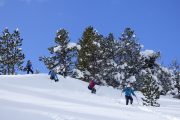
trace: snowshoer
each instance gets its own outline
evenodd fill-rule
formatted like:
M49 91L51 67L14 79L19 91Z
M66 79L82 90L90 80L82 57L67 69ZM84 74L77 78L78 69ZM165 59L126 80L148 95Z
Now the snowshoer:
M25 71L26 69L27 73L28 75L30 71L33 75L32 64L30 60L28 60L26 66Z
M136 95L134 94L134 91L132 87L132 83L128 84L127 87L125 87L122 92L125 92L126 105L128 105L130 99L130 104L132 104L133 103L133 98L132 95L136 97ZM131 95L131 94L133 94Z
M95 85L99 85L101 83L94 80L90 80L89 84L88 89L92 91L90 92L96 94L96 92Z
M55 81L56 82L60 81L59 80L55 71L53 70L52 69L49 73L50 77L50 79Z

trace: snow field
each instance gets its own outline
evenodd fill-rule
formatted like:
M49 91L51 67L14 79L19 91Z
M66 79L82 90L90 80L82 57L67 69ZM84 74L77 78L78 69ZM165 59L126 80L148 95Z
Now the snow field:
M97 94L91 94L89 90L87 89L88 83L68 77L64 79L62 76L58 76L60 80L59 82L55 82L50 80L48 75L44 74L39 74L35 75L27 75L5 76L0 76L0 120L146 120L180 120L180 100L174 99L169 96L162 96L159 101L162 106L158 108L142 106L140 98L141 94L136 92L138 98L138 102L134 97L134 104L127 106L125 104L124 95L121 96L121 91L114 89L111 87L102 87L96 86L97 90Z

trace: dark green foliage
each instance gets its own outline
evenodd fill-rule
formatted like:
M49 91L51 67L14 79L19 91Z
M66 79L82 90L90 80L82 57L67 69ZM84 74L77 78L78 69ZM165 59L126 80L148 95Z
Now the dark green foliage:
M159 83L162 87L161 95L166 95L168 91L170 91L172 88L172 77L171 73L169 73L167 68L160 67L158 71L155 73L157 73L157 77L159 81Z
M49 70L54 70L59 74L63 75L64 77L68 76L72 74L72 68L74 63L72 61L73 56L74 58L75 52L75 46L71 46L69 43L70 41L68 33L65 29L60 29L56 34L55 41L56 45L47 49L51 52L51 57L40 57L40 61L43 61L46 66Z
M118 72L117 69L117 65L115 61L114 62L117 52L118 48L117 43L112 33L110 33L107 37L101 40L100 45L101 45L100 47L101 51L98 53L101 53L101 60L102 60L101 62L99 76L100 78L98 79L104 80L107 84L108 85L115 87L118 87L119 86L119 82L115 77L115 76Z
M159 107L160 105L161 104L157 103L157 101L160 97L160 94L159 87L156 80L155 81L155 77L154 79L150 69L147 69L147 73L144 75L143 82L143 86L141 90L142 94L143 92L144 98L142 98L143 102L143 105L150 106L154 106Z
M55 41L56 45L47 49L51 52L51 57L40 57L40 60L43 61L48 69L55 69L60 74L65 76L70 75L76 78L81 79L88 82L91 79L95 79L102 82L103 84L108 85L115 87L122 88L129 82L136 79L137 80L132 82L134 82L134 88L141 91L143 87L146 87L149 80L152 84L156 84L153 87L157 84L162 87L161 93L165 94L173 87L172 80L176 88L180 89L179 80L179 70L177 73L177 70L172 73L168 70L165 70L161 65L156 62L160 56L160 52L155 52L151 50L141 51L141 46L138 42L134 31L130 28L126 28L122 34L119 41L117 41L111 32L106 38L100 34L91 26L88 26L84 31L78 43L80 49L77 49L77 47L69 48L70 40L67 31L63 29L59 30L56 35ZM146 70L150 70L150 76L144 74ZM156 82L152 79L154 75L157 79ZM156 90L158 88L153 88ZM143 90L144 92L148 91ZM157 91L154 93L158 93Z
M0 35L0 52L1 50L0 57L0 74L5 74L3 75L10 74L15 74L17 70L22 70L23 68L22 64L23 64L25 56L22 52L21 45L22 47L22 40L24 40L20 38L20 32L17 30L15 30L12 34L8 31L7 27L6 30L5 28L1 37Z
M85 78L82 80L89 81L89 77L95 77L96 75L99 71L98 62L100 56L101 56L99 52L99 42L101 38L102 40L102 36L97 33L94 29L94 28L90 26L88 27L87 27L85 31L84 31L82 36L78 44L81 48L82 49L78 50L77 67L80 70L84 73Z
M160 64L159 66L156 62L159 57L160 57L160 53L158 52L154 52L149 56L147 56L141 53L141 58L138 63L138 67L140 71L139 70L137 77L136 75L137 80L136 80L134 88L135 86L136 90L139 90L144 86L143 83L144 76L142 75L144 74L143 71L145 71L147 69L151 69L153 73L156 73L156 75L159 79L157 80L159 80L161 76L161 72L162 70L160 66ZM164 82L165 81L162 81L162 85ZM153 58L153 62L152 60Z
M174 60L174 62L173 60L170 68L173 72L174 77L171 78L173 78L174 86L174 87L178 89L178 94L180 94L180 66L177 60Z

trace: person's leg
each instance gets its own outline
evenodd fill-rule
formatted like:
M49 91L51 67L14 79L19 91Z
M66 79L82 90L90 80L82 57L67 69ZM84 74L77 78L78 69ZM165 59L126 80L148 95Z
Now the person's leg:
M92 89L89 85L88 88L89 90L93 90Z
M133 99L132 96L129 96L130 101L131 105L133 103Z
M60 81L56 78L54 79L55 81L56 82Z
M92 93L96 94L96 89L94 87L92 90Z
M30 70L30 71L33 75L33 70L31 69Z
M125 96L126 100L126 105L128 105L129 101L129 96Z
M50 79L53 80L55 78L51 75L50 74Z
M27 74L29 74L29 68L27 68Z

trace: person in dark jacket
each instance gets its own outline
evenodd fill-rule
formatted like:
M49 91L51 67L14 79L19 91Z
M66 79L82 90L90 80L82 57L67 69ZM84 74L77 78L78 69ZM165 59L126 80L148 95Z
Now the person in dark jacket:
M26 70L28 75L29 73L30 71L33 75L32 64L30 60L28 60L26 66Z
M96 94L96 92L95 85L99 85L101 83L94 80L90 80L89 84L88 89L92 91L90 92Z
M134 103L133 102L133 98L132 95L136 97L136 94L135 96L134 91L132 87L132 83L131 83L127 85L128 86L124 88L122 92L125 92L126 105L128 105L130 99L130 104Z
M58 82L59 80L57 76L57 73L53 70L52 69L49 73L50 77L51 80L55 80L55 82Z

